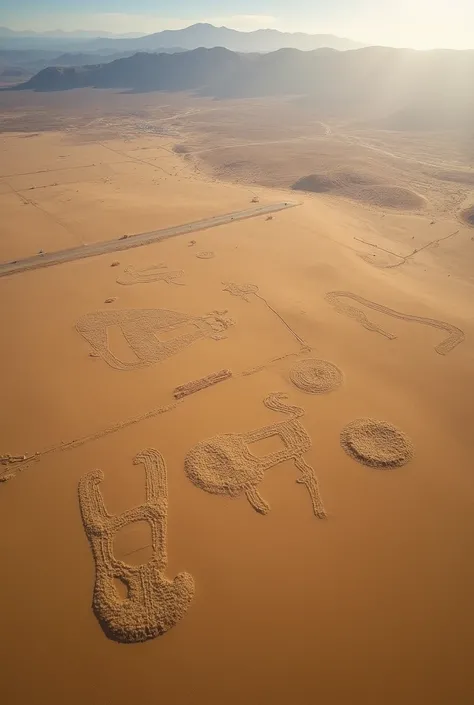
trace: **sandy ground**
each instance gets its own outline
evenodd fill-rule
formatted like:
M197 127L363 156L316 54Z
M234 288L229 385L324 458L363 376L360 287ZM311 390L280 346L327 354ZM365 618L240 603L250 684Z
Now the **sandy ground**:
M354 703L362 705L468 705L474 698L472 667L474 569L470 559L474 546L473 436L474 324L472 317L474 231L452 215L433 223L429 214L382 211L329 195L302 195L303 205L272 217L231 224L188 237L0 279L2 394L1 453L38 454L37 459L0 486L0 553L3 558L1 645L3 699L10 704L41 705L165 702L170 705L194 703ZM255 191L262 202L283 201L295 192L210 182L160 137L78 143L70 134L51 132L27 139L16 133L1 136L2 259L187 221L246 207ZM194 577L195 595L185 616L168 633L141 644L123 645L107 639L91 608L95 569L79 509L78 482L87 471L100 467L106 476L101 486L109 513L119 513L144 501L144 472L131 461L145 447L160 450L168 467L168 579L185 570ZM199 442L220 434L243 433L289 419L262 404L271 391L287 393L288 403L304 409L299 421L313 442L303 456L316 473L328 519L315 518L308 493L292 460L272 466L257 489L272 509L260 516L243 496L233 499L204 492L185 476L185 456ZM217 312L231 322L219 340L204 336L169 357L129 371L109 366L75 327L87 313L159 308L197 317ZM345 424L365 416L393 423L411 439L416 455L407 465L388 471L366 467L344 453L338 437ZM452 324L465 338L444 356L435 351L447 331L382 313L348 300L394 339L363 327L360 320L343 315L324 297L334 291L350 293L402 313ZM290 382L291 367L307 357L331 361L343 372L343 384L331 393L312 396ZM119 531L113 543L116 558L136 564L151 558L149 527L137 523ZM172 404L174 387L226 368L233 377L190 396L165 413L130 424L154 409ZM161 263L180 276L126 286L116 281ZM107 332L111 351L126 364L138 360L116 325ZM231 295L222 282L256 285L248 299ZM275 449L276 438L256 443L252 451L260 458ZM203 251L215 254L207 260L195 256Z
M193 221L223 213L220 203L233 210L244 209L252 196L252 190L242 190L227 184L201 184L194 177L195 170L172 151L173 144L169 138L145 137L132 142L111 139L84 145L61 133L45 133L25 139L23 135L9 135L1 137L2 160L0 171L0 204L3 222L0 232L0 256L2 260L15 259L36 254L41 250L45 252L181 224L184 216Z

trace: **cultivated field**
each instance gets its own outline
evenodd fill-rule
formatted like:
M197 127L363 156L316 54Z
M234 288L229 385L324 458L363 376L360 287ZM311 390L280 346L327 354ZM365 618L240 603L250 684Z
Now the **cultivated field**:
M0 427L0 547L6 579L2 583L2 698L7 704L54 705L245 703L353 705L466 705L474 700L472 653L474 567L473 395L474 373L474 230L469 223L474 194L470 136L386 132L373 125L343 125L314 114L298 101L212 101L179 94L130 94L91 90L46 94L0 92L0 263L47 256L56 251L104 242L99 255L0 277L2 420ZM252 216L129 249L132 236L249 210ZM273 203L297 205L272 213Z

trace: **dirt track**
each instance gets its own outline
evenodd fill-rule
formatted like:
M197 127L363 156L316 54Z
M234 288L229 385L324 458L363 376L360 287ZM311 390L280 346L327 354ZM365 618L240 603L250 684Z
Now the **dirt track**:
M92 257L106 253L121 251L150 244L162 240L227 224L231 222L269 214L295 206L300 204L294 202L283 202L274 204L259 206L241 211L234 212L178 226L123 237L117 240L100 242L50 253L41 254L15 261L0 264L0 277L23 272L28 270L52 266L70 261Z

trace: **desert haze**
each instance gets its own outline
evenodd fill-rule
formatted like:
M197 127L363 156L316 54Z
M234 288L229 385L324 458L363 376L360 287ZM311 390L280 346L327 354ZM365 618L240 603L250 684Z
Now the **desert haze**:
M243 55L224 48L131 56L80 68L49 67L15 89L0 91L0 312L2 328L2 422L0 426L0 549L2 557L2 701L8 705L247 704L470 705L474 700L473 650L474 450L474 216L473 55L469 52L418 52L371 47L342 53L327 49Z

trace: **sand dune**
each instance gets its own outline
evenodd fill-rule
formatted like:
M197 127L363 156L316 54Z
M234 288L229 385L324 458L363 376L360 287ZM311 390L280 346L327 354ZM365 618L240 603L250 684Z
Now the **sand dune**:
M463 220L469 225L474 227L474 206L471 206L463 211L461 215L462 215Z
M392 185L378 184L369 176L354 172L330 175L326 174L314 174L301 178L293 185L292 189L318 193L330 193L343 196L384 208L391 208L403 210L415 210L423 207L424 199L409 189Z

